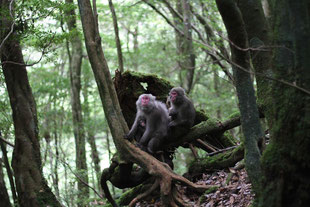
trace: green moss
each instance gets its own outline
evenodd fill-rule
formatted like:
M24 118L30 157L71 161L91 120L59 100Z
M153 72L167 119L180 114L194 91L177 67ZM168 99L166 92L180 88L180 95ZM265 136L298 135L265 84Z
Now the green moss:
M156 81L160 82L163 86L165 86L169 88L171 88L173 87L171 83L167 80L163 78L162 78L155 74L145 73L138 72L134 71L128 71L128 70L126 71L121 75L126 76L132 76L138 79L138 80L142 80L153 79Z
M231 179L233 174L231 173L229 173L226 179L225 184L226 185L228 185Z
M206 122L208 126L213 127L217 127L219 121L217 119L213 118L210 117Z
M224 168L233 166L236 162L240 161L243 157L244 152L243 148L244 149L243 145L240 145L231 151L229 151L212 156L208 156L204 158L201 158L190 163L189 168L189 173L202 173L206 171L206 170L210 171L211 170L222 169Z
M205 110L201 109L196 109L195 120L195 124L197 124L201 122L206 121L210 118L210 115L207 114Z
M221 142L223 142L225 146L232 146L237 144L237 142L234 137L233 137L229 131L225 131L225 132L221 137Z
M227 120L235 118L240 117L240 113L241 112L237 111L233 113L228 116Z

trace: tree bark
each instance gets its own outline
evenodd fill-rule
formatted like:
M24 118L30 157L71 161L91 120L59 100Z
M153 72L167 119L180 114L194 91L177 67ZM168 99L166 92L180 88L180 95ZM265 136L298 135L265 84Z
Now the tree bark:
M112 0L109 0L109 5L112 16L114 29L115 34L115 38L117 50L118 58L119 68L120 72L124 72L123 59L122 51L121 46L121 42L119 36L119 31L118 27L117 18L114 7Z
M100 189L100 177L101 173L100 164L100 159L98 153L95 137L95 133L92 126L90 116L90 109L88 99L88 84L85 84L83 91L84 103L84 117L86 122L84 123L89 123L86 125L86 129L87 139L89 144L91 148L91 154L92 160L94 164L95 171L97 180L98 189ZM87 83L91 81L87 78L84 78L85 83Z
M241 10L246 29L248 36L249 47L252 48L250 53L253 66L255 71L257 83L257 91L258 101L260 106L267 118L272 117L272 108L267 106L271 105L270 104L272 95L271 85L271 81L265 78L264 76L270 76L271 72L271 68L272 50L270 36L270 29L267 21L263 11L262 4L260 0L249 1L245 0L238 1L238 6ZM272 124L271 120L268 120L269 128L271 128Z
M249 73L250 69L250 55L248 51L248 44L247 35L241 13L234 0L217 0L216 2L228 33L232 55L232 62L233 72L239 103L239 108L241 115L241 120L242 130L245 137L244 143L245 147L245 163L248 174L253 186L255 193L259 194L259 183L261 178L260 161L260 153L257 142L263 138L263 132L260 123L258 109L256 103L256 99L252 81Z
M271 131L270 143L267 147L262 158L263 180L261 187L262 191L259 201L259 206L308 206L310 199L308 190L310 189L310 177L308 172L310 169L310 157L309 153L310 145L310 97L302 92L292 87L276 82L272 82L272 101L268 106L274 110L273 116L268 118L272 120L273 124ZM310 66L310 25L309 4L309 0L301 0L297 1L291 0L271 0L272 10L272 21L273 43L276 47L273 49L272 64L272 70L274 77L279 80L284 80L293 83L310 91L310 74L309 70Z
M0 141L1 150L3 155L3 161L5 165L9 181L12 195L14 203L15 204L17 204L17 197L15 185L14 180L13 173L10 165L9 162L7 155L6 144L2 141ZM0 138L3 138L1 132L0 130Z
M182 65L185 69L186 73L186 77L184 80L184 87L187 93L191 93L190 92L193 86L193 82L195 69L195 57L193 45L192 34L191 22L192 20L192 15L190 11L190 7L189 2L188 0L181 0L182 7L183 11L183 31L185 36L184 37L184 61Z
M169 3L165 1L166 4L172 15L174 19L174 22L177 28L181 28L182 34L178 33L180 32L175 30L177 51L178 59L177 63L180 71L179 72L180 85L185 89L188 94L191 91L193 83L195 68L195 57L193 45L191 23L192 17L188 0L178 0L176 4L177 10L174 10Z
M71 40L71 55L68 50L69 60L70 79L71 87L71 98L72 116L76 149L76 166L79 176L84 182L78 181L78 199L79 201L78 206L86 206L82 203L89 197L89 191L88 187L82 182L88 183L88 176L86 160L85 137L84 125L83 121L81 103L80 97L81 85L81 75L82 53L82 43L81 39L77 30L76 21L76 17L74 9L70 9L70 11L65 12L68 16L67 24L70 32L75 34ZM66 3L73 5L73 0L66 0Z
M13 205L11 205L9 197L5 183L4 178L3 170L2 165L2 160L0 157L0 199L1 197L0 202L0 206L10 207Z
M13 23L11 18L6 14L10 13L13 17L13 12L9 6L10 2L6 0L2 0L0 3L1 9L1 28L3 28L1 35L0 42L4 42L1 49L1 57L2 67L13 113L13 118L15 133L15 145L13 155L12 166L13 166L19 205L27 207L30 206L34 207L45 206L61 206L48 186L46 181L43 176L42 171L40 148L38 134L38 128L36 106L29 83L21 48L18 41L18 37L15 31L4 41L4 37L9 34L10 29Z

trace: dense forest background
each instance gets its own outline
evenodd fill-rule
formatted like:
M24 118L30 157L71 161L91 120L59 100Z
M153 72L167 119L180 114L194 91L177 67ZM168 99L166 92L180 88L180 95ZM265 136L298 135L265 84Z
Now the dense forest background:
M102 175L107 182L113 198L118 199L118 205L134 205L137 201L149 196L162 206L221 205L213 200L212 204L201 200L201 195L208 199L208 194L228 184L232 176L242 172L236 172L235 164L245 166L255 197L248 201L255 206L306 206L309 202L310 177L308 171L310 167L309 149L310 145L310 39L310 4L305 0L238 0L192 0L157 1L153 0L76 1L30 0L26 1L0 0L0 52L1 56L0 89L0 142L1 146L0 173L0 206L102 206L109 203L102 187ZM125 141L123 137L130 127L135 109L135 101L141 93L152 93L164 102L172 86L183 86L197 110L195 127L177 143L173 158L174 167L173 171L156 159ZM142 182L128 186L123 183L131 177L132 162L148 173L148 181L155 184L144 182L146 189L138 188ZM199 180L215 173L226 173L227 178L219 184ZM188 201L176 193L180 186L188 186L191 195L196 194L195 200ZM157 194L141 196L147 189L153 189ZM126 191L132 187L137 190Z

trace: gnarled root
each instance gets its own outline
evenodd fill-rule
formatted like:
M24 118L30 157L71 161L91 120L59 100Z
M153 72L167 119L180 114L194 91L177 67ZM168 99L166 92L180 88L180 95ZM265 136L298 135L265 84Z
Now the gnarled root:
M152 193L159 185L159 182L157 178L155 182L153 185L152 185L150 189L134 198L134 199L130 202L129 207L135 206L133 205L141 199L146 197Z

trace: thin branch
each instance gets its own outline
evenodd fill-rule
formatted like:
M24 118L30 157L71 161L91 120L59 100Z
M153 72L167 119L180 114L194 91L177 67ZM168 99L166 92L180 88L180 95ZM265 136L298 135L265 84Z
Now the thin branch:
M210 156L224 152L229 150L234 149L239 146L236 146L238 145L230 147L223 149L221 149L217 151L211 153L207 153L207 156Z
M1 141L14 148L15 147L14 144L13 144L9 142L1 136L0 137L0 141Z
M173 172L173 177L172 175L173 180L178 181L179 181L179 182L191 187L197 191L201 191L203 192L208 189L212 187L218 187L218 185L210 185L200 184L196 184L190 181L182 176L178 175L174 173Z
M267 76L261 73L256 72L254 73L242 67L235 63L234 63L222 54L220 53L211 46L205 42L205 41L201 34L198 30L193 24L192 27L196 33L197 33L199 38L201 41L193 39L193 41L194 41L210 49L212 51L206 50L205 50L211 57L216 58L219 62L219 59L215 56L217 55L221 57L222 59L235 66L239 69L243 70L243 71L254 75L258 75L264 78L275 81L279 82L285 85L290 86L299 90L307 94L308 95L310 95L310 91L306 90L306 89L284 80L280 80L272 77ZM147 4L155 11L165 19L168 24L174 28L177 32L183 36L185 36L183 32L178 29L166 16L153 5L146 0L141 0ZM228 40L230 43L238 49L245 51L255 51L259 50L266 51L265 48L284 47L282 46L268 46L270 47L265 46L254 48L248 47L250 48L241 48L235 45L235 44ZM229 78L231 78L230 74L227 70L223 71L228 75ZM223 65L218 64L223 70ZM215 52L215 54L214 55L211 51Z
M200 144L204 146L206 148L214 152L218 151L217 150L206 143L200 139L195 140Z
M14 1L15 0L11 0L10 4L9 5L10 16L12 19L12 23L11 28L9 32L5 38L3 40L0 45L0 51L2 47L5 42L13 32L14 30L15 20L12 13L12 5Z
M82 183L86 186L90 188L92 190L93 190L94 193L100 197L98 198L104 199L102 195L98 192L97 192L95 188L91 186L81 178L80 177L79 175L78 175L74 172L69 164L60 158L59 159L59 155L58 157L52 152L50 153L57 159L65 166L67 166L72 174Z
M197 40L193 39L192 40L208 48L212 48L212 50L210 51L205 49L203 47L203 49L207 54L211 56L214 61L214 63L218 64L223 71L233 83L233 79L232 75L220 61L220 60L215 54L219 54L219 52L217 51L212 47L206 43L202 35L195 26L191 24L191 25L194 30L198 35L199 39L201 39L202 42L201 42ZM186 38L184 33L178 28L159 10L152 4L150 3L146 0L141 0L144 2L148 5L156 12L165 19L167 23L177 31L180 35L185 37ZM170 6L168 7L172 13L176 15L179 18L183 20L181 15L171 7L171 6L167 1L163 2ZM216 51L214 55L211 51L212 51Z
M165 19L168 24L172 27L180 34L183 36L185 36L185 34L172 23L165 15L152 4L149 2L147 1L149 0L141 0L144 2L148 5L156 12Z
M53 40L56 34L55 32L53 36L54 37L52 37L50 42L46 45L44 46L42 51L41 53L41 57L39 58L40 59L30 64L26 63L27 64L23 63L20 63L12 61L4 61L3 60L2 65L5 64L12 64L22 66L29 67L33 66L37 64L42 60L43 56L47 53L46 51L48 47L52 44L52 40Z

